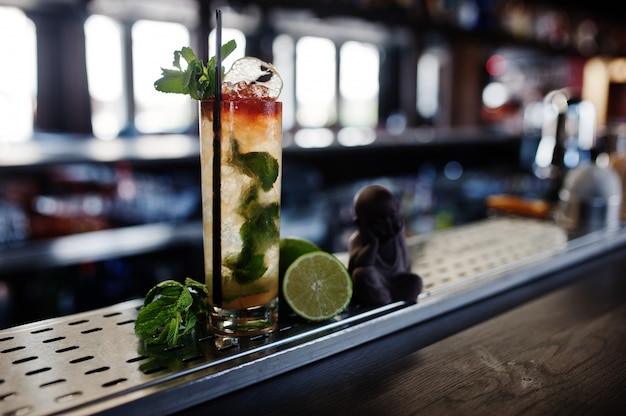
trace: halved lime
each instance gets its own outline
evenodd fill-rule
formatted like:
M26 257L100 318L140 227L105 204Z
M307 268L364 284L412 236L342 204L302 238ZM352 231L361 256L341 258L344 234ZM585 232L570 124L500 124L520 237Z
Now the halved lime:
M334 255L323 251L314 251L300 256L290 265L285 274L282 287L283 296L290 307L297 315L310 321L322 321L330 319L336 316L346 309L352 297L352 282L346 266Z
M280 254L279 259L279 276L282 283L282 280L288 267L300 256L308 253L321 250L316 244L306 239L298 237L281 237L279 245Z

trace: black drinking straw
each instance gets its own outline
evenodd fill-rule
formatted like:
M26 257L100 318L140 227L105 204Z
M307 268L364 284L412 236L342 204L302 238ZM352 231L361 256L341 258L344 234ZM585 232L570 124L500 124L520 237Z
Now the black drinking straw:
M213 107L213 161L212 165L213 179L212 185L213 193L212 205L213 211L212 231L213 235L213 251L212 255L213 267L212 287L213 291L213 303L220 307L222 302L221 250L221 153L221 134L222 70L221 38L222 33L221 10L216 10L216 40L215 63L215 97Z

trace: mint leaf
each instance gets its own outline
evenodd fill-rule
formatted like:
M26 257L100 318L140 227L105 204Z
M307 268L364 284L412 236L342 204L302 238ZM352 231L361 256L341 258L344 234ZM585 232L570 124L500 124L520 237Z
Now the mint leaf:
M193 298L191 294L187 288L184 288L176 302L176 310L179 311L187 311L191 306L193 302Z
M277 179L279 174L279 164L277 159L267 152L257 152L241 153L239 150L239 143L233 137L232 144L232 155L230 163L240 169L242 173L259 181L262 189L266 192L270 190Z
M221 51L222 59L223 60L227 58L236 48L236 42L233 40L229 40L226 44L222 45ZM211 57L207 65L208 68L215 68L216 61L216 57Z
M160 298L146 305L141 309L135 322L135 332L137 336L149 342L151 342L160 331L163 326L167 323L172 315L176 312L169 301L163 298Z
M179 64L181 55L184 58L187 63L190 63L197 60L196 56L192 49L189 47L184 47L179 51L178 55L175 51L175 59L174 64L177 68L181 69Z
M183 336L191 332L192 329L194 328L198 321L197 315L193 313L193 311L192 310L188 310L184 317L185 325L184 329L183 330L179 335Z
M262 189L266 192L270 190L277 179L279 170L279 165L277 160L267 152L253 152L241 155L243 163L246 168L248 176L257 176L261 184Z
M198 323L203 321L202 317L206 317L206 305L207 291L205 285L186 277L184 285L171 279L161 282L149 290L144 300L144 305L140 310L135 321L135 334L146 343L176 345L180 337L191 332Z
M268 268L265 262L265 252L279 236L278 223L279 208L277 203L264 203L260 202L259 188L266 192L270 190L277 179L279 174L279 165L277 159L267 152L257 152L241 153L237 140L233 138L230 164L236 167L239 171L253 179L248 188L243 191L238 210L242 217L248 219L241 227L239 232L242 242L242 249L238 254L226 258L224 264L231 270L234 280L241 284L251 283L261 278Z
M161 92L170 93L185 94L196 100L204 100L211 97L215 97L216 91L215 81L216 61L215 57L210 58L206 66L196 56L192 49L188 47L182 47L181 50L174 51L174 59L172 65L177 69L167 69L161 68L163 76L154 82L155 89ZM236 44L235 40L230 40L221 47L222 58L225 59L236 49ZM181 63L181 57L187 64L183 67ZM219 68L224 75L224 67Z
M182 284L176 281L172 280L166 280L159 283L149 290L144 300L144 304L147 304L151 302L157 297L178 297L183 288Z
M162 78L161 78L155 82L155 88L159 91L167 93L183 93L184 90L183 79L184 72L170 69L162 69Z
M182 318L180 312L176 312L174 316L166 325L163 332L162 337L165 337L165 340L168 345L176 345L178 342L179 330L182 322Z

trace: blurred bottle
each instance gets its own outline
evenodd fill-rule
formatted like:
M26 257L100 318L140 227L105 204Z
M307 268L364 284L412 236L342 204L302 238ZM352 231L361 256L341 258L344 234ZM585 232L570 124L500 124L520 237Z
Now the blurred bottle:
M606 149L606 143L596 142L596 115L595 108L590 102L570 99L564 112L562 136L557 135L560 143L559 159L552 162L558 164L564 176L559 191L559 208L556 214L556 221L574 235L582 234L601 229L617 229L620 223L623 193L621 180L615 170L610 166Z
M592 161L592 150L595 145L595 137L596 113L593 104L571 96L567 89L553 90L545 96L543 103L543 120L541 130L541 138L538 145L533 165L534 174L539 178L550 182L546 196L548 200L554 201L558 200L560 190L567 172L581 164Z

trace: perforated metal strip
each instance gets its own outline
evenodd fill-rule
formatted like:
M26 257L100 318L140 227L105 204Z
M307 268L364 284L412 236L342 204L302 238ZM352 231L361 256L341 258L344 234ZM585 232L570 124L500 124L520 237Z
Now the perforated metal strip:
M132 301L85 313L34 323L0 331L0 415L84 414L106 413L145 414L148 399L151 414L166 414L227 393L411 325L438 314L517 284L521 284L544 273L626 243L624 232L592 235L569 242L565 233L551 222L505 217L494 218L430 235L409 238L414 268L424 279L425 289L416 305L399 303L371 310L351 309L333 321L320 324L307 323L282 313L278 330L272 334L248 339L217 339L206 331L193 334L174 347L147 346L135 337L132 326L142 301Z

